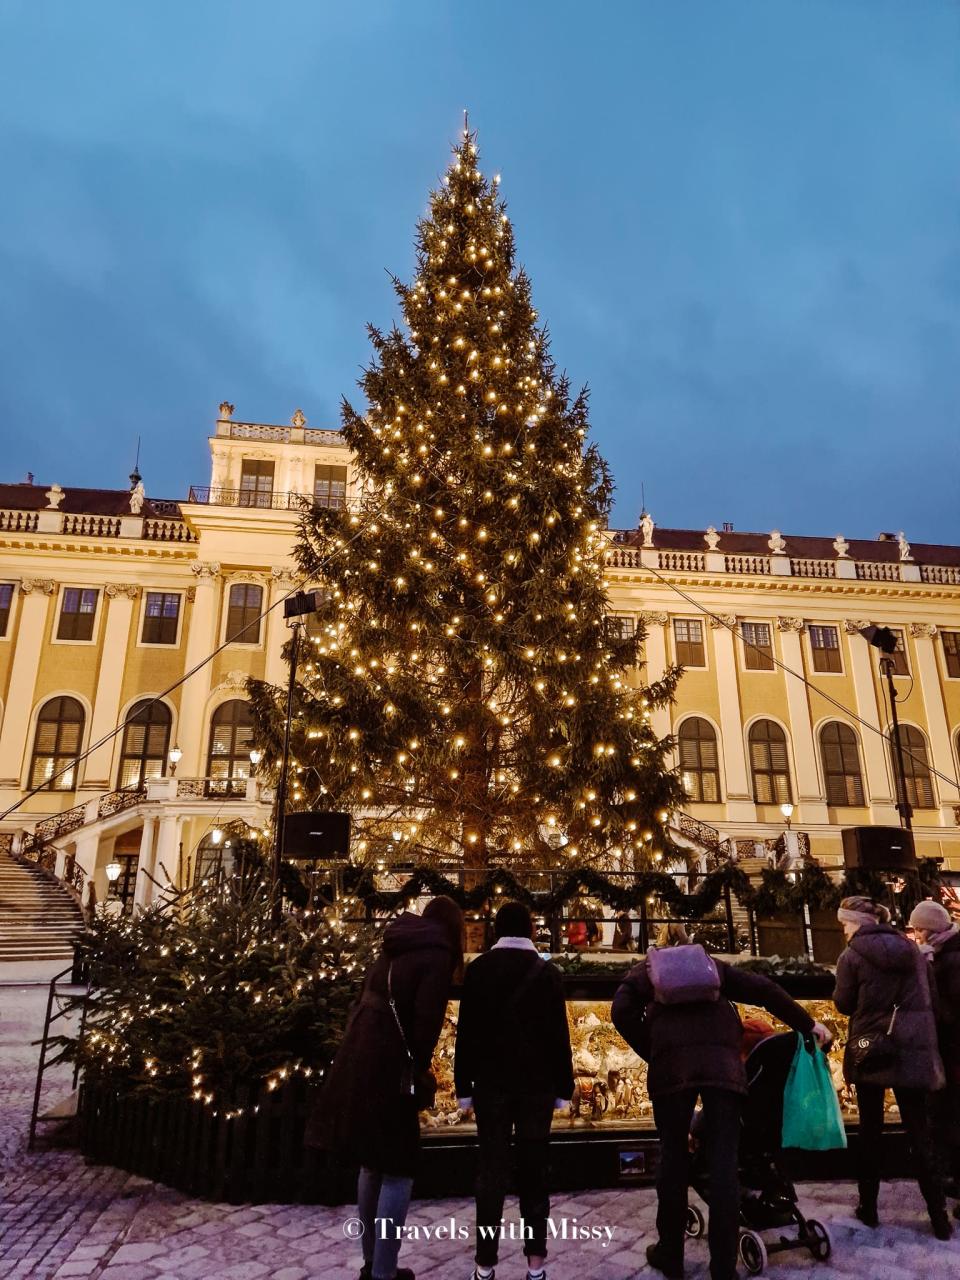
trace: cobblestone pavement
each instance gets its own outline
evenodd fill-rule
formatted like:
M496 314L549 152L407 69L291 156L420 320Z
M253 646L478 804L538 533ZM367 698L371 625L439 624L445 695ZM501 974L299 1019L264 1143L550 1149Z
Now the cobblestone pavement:
M237 1207L200 1202L110 1168L88 1167L76 1152L51 1149L28 1155L24 1147L37 1050L28 1043L39 1034L43 1013L44 989L0 987L0 1276L5 1280L68 1280L73 1277L122 1280L353 1280L359 1269L358 1245L346 1239L343 1228L353 1209L261 1205ZM960 1238L948 1244L936 1243L925 1224L920 1199L913 1185L897 1182L884 1188L881 1229L871 1232L852 1218L853 1188L848 1184L803 1184L800 1189L804 1210L828 1224L834 1239L834 1256L826 1266L796 1252L771 1262L768 1273L776 1280L825 1280L856 1275L874 1280L909 1280L930 1274L940 1280L960 1280ZM552 1217L558 1230L565 1219L568 1231L612 1227L612 1240L604 1247L601 1239L558 1240L551 1244L550 1280L626 1280L634 1276L654 1277L644 1264L644 1250L653 1237L655 1202L652 1190L633 1189L569 1194L555 1198ZM400 1260L423 1280L471 1276L470 1241L449 1240L450 1224L472 1230L472 1203L462 1198L414 1203L407 1227L421 1236L406 1243ZM500 1280L523 1275L519 1243L505 1243L501 1249ZM691 1280L706 1280L706 1244L696 1241L688 1248L687 1273ZM448 1238L421 1238L440 1227ZM508 1209L507 1222L516 1221L515 1204Z

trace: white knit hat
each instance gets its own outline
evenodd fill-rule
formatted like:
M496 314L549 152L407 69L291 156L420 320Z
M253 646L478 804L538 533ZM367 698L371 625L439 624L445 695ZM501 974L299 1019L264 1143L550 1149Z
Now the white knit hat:
M909 919L909 924L912 928L924 930L933 933L939 933L949 928L951 924L951 918L946 908L936 901L928 899L920 902L913 910Z

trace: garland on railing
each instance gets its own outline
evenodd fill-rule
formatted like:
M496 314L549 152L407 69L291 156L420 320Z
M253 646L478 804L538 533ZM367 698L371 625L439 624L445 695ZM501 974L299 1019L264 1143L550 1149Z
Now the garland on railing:
M425 893L449 896L467 911L482 911L495 898L519 901L541 914L549 914L580 897L590 897L615 910L638 910L652 898L673 910L679 918L698 920L714 911L728 889L743 906L751 908L758 916L801 913L805 905L813 910L835 908L843 897L862 894L883 900L887 895L886 880L876 872L849 870L838 885L817 865L806 866L798 875L775 869L764 869L759 887L735 864L729 863L706 874L692 894L684 891L673 877L660 871L643 871L629 877L629 884L615 881L594 868L570 869L554 888L538 891L521 882L509 869L497 868L467 890L431 867L417 868L402 886L392 891L376 890L372 871L368 868L347 870L344 889L374 911L392 912ZM921 891L933 892L935 882L933 870L920 864Z

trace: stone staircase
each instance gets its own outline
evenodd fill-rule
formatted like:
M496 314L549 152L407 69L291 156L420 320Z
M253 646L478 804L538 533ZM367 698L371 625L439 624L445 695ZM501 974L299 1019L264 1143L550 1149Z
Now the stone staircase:
M63 960L65 964L73 957L73 938L82 927L82 915L73 897L40 869L14 859L7 851L0 851L0 974L4 961L33 961Z

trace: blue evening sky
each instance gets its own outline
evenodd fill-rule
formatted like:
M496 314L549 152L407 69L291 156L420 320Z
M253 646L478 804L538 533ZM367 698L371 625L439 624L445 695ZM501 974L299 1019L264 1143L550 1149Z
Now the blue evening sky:
M116 0L5 0L0 11L0 412L5 437L1 479L125 486L139 433L147 493L175 498L209 475L205 440L221 398L235 402L238 419L285 422L298 404L314 426L337 425L337 407L368 355L364 323L390 324L397 310L385 269L410 276L414 226L469 105L487 172L498 171L558 363L591 388L593 433L617 477L616 523L635 522L642 485L657 523L865 536L904 528L911 540L957 541L960 372L960 8L954 0L526 0L325 2L321 0L169 0L159 5Z

